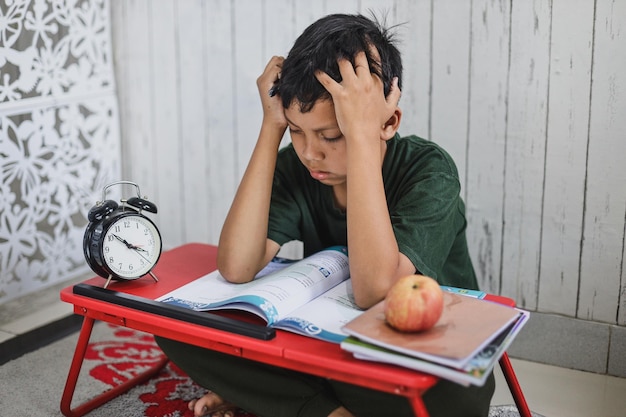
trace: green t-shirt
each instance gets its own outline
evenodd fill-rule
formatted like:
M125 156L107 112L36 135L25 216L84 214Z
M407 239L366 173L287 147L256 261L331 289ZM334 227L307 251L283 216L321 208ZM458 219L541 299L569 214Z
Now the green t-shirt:
M465 207L460 195L460 184L456 167L450 156L435 143L414 136L402 137L397 136L387 143L387 150L382 169L387 203L394 232L400 251L410 259L419 273L435 278L440 284L473 289L478 288L474 270L468 251L465 232L466 226ZM305 257L333 245L347 245L346 214L335 206L332 188L313 179L299 160L292 146L288 145L279 151L274 179L267 237L281 245L289 241L298 240L303 241Z

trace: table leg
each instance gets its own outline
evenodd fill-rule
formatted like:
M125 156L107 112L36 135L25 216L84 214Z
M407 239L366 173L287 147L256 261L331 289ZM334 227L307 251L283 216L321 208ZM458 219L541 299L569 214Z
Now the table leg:
M62 414L67 417L79 417L84 415L137 385L148 380L159 372L167 364L168 360L165 356L151 368L145 372L111 389L72 409L71 404L82 365L94 324L95 320L89 317L85 317L83 322L63 393L60 406Z
M518 410L521 417L532 417L531 413L511 363L507 353L504 353L499 362L505 378Z
M410 397L408 397L408 399L414 411L415 416L418 417L429 417L429 414L424 403L422 398L422 394L421 394Z

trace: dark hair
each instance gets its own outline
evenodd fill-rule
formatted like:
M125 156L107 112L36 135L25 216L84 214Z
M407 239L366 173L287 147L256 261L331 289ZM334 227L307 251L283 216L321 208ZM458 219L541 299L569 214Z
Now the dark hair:
M305 29L295 42L283 64L278 87L284 108L288 108L295 99L299 103L301 112L309 112L318 99L330 99L330 95L315 77L315 71L322 70L338 82L342 80L337 62L341 58L349 59L354 66L354 57L364 50L369 64L370 72L380 77L383 82L385 97L389 94L393 78L398 76L398 84L401 89L402 69L401 55L395 44L394 36L379 21L370 19L362 15L332 14L318 20ZM376 48L380 57L380 62L373 57L370 50L372 46Z

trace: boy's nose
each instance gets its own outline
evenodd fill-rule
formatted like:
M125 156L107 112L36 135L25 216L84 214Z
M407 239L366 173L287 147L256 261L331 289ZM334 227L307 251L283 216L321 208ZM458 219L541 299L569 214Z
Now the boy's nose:
M307 139L305 142L305 146L303 151L303 155L307 160L314 161L318 161L323 159L324 155L323 153L317 144L315 139Z

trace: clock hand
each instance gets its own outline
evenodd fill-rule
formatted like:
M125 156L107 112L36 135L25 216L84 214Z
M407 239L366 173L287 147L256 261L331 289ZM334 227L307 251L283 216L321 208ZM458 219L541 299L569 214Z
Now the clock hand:
M136 252L137 254L142 257L145 261L149 263L151 261L148 259L140 253L137 250ZM146 252L148 251L143 250Z
M134 249L134 246L126 241L126 240L122 238L115 234L112 234L113 238L114 237L121 242L128 248L130 249Z
M147 262L150 263L150 260L140 253L140 251L147 253L148 253L148 251L135 245L131 244L124 239L115 234L112 234L115 238L124 244L128 249L132 249L133 250Z
M141 251L147 253L148 253L148 251L138 246L134 245L130 243L124 239L115 234L112 234L116 239L125 244L125 245L128 249L132 249L136 251Z

